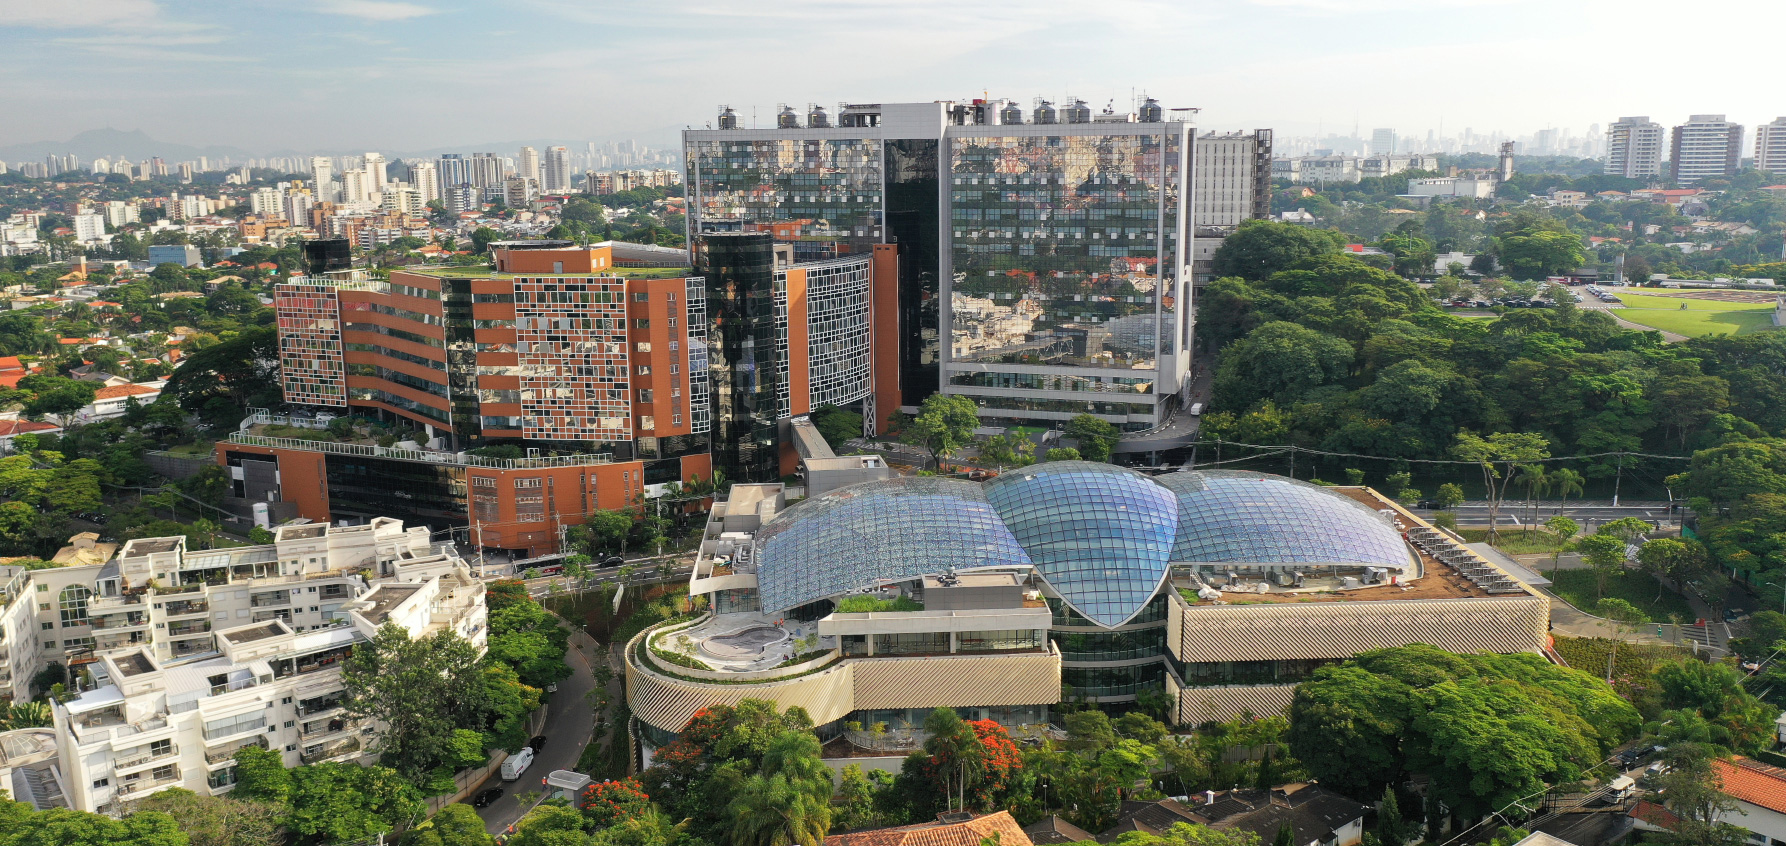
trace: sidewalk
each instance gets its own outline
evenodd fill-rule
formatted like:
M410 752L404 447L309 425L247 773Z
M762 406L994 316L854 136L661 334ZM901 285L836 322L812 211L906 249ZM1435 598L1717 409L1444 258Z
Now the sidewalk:
M1553 633L1569 637L1595 637L1658 645L1688 646L1689 642L1697 640L1689 634L1697 628L1688 621L1676 633L1674 625L1663 621L1646 623L1621 634L1613 623L1572 606L1545 587L1536 588L1551 599L1551 629ZM1700 598L1691 594L1681 594L1697 618L1706 620L1705 635L1709 643L1700 640L1702 644L1725 652L1731 635L1728 625ZM1527 568L1547 573L1551 568L1550 556L1539 554L1511 556ZM1586 566L1579 555L1565 554L1560 559L1556 569L1568 570L1582 569ZM1665 586L1678 593L1675 585L1664 581ZM1654 636L1659 625L1665 637Z

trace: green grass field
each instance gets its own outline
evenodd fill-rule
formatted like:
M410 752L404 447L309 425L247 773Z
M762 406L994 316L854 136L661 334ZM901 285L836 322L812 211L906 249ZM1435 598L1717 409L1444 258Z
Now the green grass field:
M1687 311L1716 311L1765 310L1774 308L1772 303L1749 303L1727 302L1693 298L1638 294L1628 294L1621 291L1617 294L1625 306L1635 308L1680 310L1681 303L1687 303Z
M1690 623L1695 617L1692 608L1684 597L1660 587L1654 578L1644 573L1628 570L1607 579L1604 597L1623 599L1642 611L1651 621L1667 622L1672 614ZM1552 592L1573 606L1593 615L1599 598L1596 594L1596 578L1592 571L1585 569L1565 569L1549 575L1553 578Z
M1690 305L1687 310L1680 310L1677 304L1673 309L1653 308L1612 308L1613 313L1624 320L1689 337L1696 337L1711 334L1746 334L1773 329L1771 307L1740 306L1732 309L1717 311L1697 309Z

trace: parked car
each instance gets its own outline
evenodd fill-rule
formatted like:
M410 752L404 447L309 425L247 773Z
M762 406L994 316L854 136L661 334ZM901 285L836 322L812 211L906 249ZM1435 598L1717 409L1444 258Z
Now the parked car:
M1421 509L1436 509L1440 507L1437 501L1428 499L1424 499L1416 502L1415 507Z
M477 808L481 808L486 807L504 794L504 789L501 787L495 787L477 792L474 796L471 804Z
M611 567L617 567L624 564L624 560L621 556L615 555L611 555L601 560L599 566L604 568Z
M527 743L528 748L532 749L535 754L543 750L546 743L546 737L542 735L532 737Z

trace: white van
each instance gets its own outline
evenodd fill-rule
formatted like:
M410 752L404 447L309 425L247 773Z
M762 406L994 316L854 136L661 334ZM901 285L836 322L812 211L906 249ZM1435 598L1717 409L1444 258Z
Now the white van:
M1189 414L1192 416L1200 416L1204 407L1203 403L1199 402L1191 405L1189 409Z
M528 768L534 760L534 752L532 748L523 747L520 751L504 760L500 770L501 779L506 782L517 780Z

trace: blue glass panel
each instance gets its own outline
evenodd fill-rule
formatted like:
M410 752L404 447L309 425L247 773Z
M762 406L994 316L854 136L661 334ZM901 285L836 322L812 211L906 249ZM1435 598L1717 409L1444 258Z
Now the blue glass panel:
M1393 526L1368 506L1336 491L1277 475L1215 470L1179 472L1156 477L1153 481L1177 493L1179 514L1178 531L1170 558L1175 562L1245 563L1355 563L1407 568L1411 562L1407 546Z
M986 496L1052 588L1084 616L1103 626L1119 626L1139 612L1156 592L1166 576L1178 522L1178 504L1172 493L1140 473L1106 464L1083 462L1049 462L1002 475L986 484Z
M932 477L905 477L842 488L793 506L767 523L756 535L760 607L772 613L852 591L881 579L900 580L952 570L1003 566L1026 567L1032 563L989 503L979 483Z

